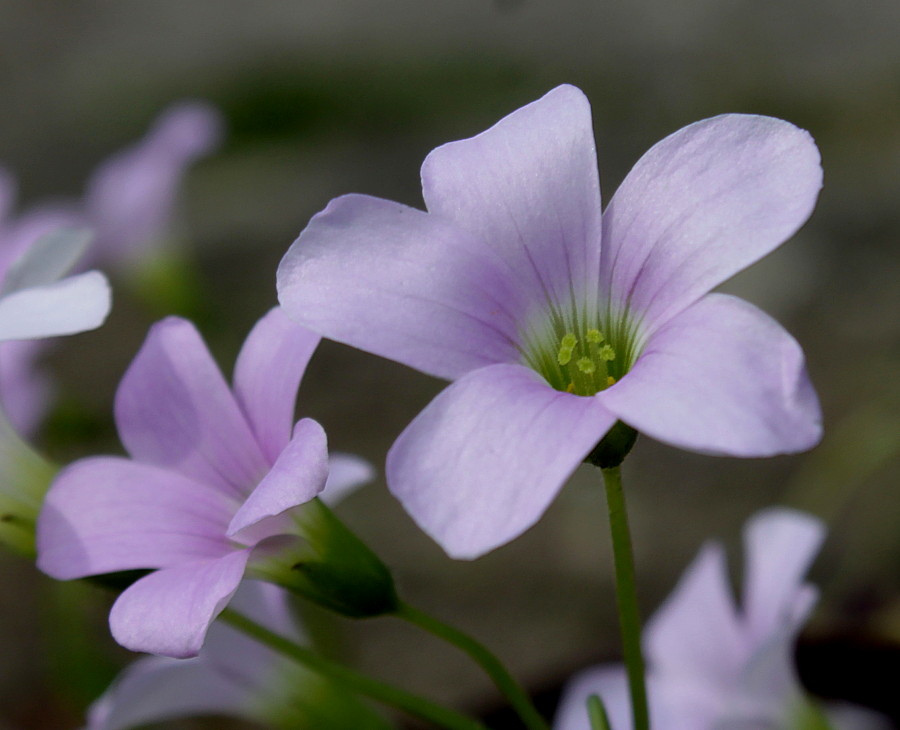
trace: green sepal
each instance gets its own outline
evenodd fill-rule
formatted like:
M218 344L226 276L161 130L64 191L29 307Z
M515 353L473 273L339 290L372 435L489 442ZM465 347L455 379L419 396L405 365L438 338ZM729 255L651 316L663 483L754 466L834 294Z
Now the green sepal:
M585 461L603 469L613 468L619 466L631 450L638 437L638 432L621 421L617 421L613 426L594 448L586 458Z
M57 471L57 467L46 460L19 436L8 421L4 413L0 410L0 543L28 558L35 558L35 528L38 515L46 492Z
M373 617L396 612L399 603L390 571L374 553L336 517L332 511L319 499L314 499L299 509L296 518L300 539L280 544L270 542L271 546L281 549L270 550L270 554L250 567L252 576L275 583L328 609L352 618Z

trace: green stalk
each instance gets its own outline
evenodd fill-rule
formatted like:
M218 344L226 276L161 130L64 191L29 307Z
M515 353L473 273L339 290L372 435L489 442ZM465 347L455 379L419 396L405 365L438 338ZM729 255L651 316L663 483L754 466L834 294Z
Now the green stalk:
M644 664L641 645L641 625L637 602L634 562L621 476L619 466L601 469L606 491L614 557L616 585L616 599L623 645L623 651L627 672L635 730L649 730L649 721Z
M259 642L352 691L403 711L410 715L447 730L488 730L484 725L462 714L416 695L376 680L318 655L312 650L275 633L245 616L227 608L220 616L223 620Z
M528 730L548 730L548 725L535 708L527 694L518 683L509 673L497 657L484 646L473 638L459 630L401 601L399 608L394 615L455 646L468 655L481 667L507 699Z

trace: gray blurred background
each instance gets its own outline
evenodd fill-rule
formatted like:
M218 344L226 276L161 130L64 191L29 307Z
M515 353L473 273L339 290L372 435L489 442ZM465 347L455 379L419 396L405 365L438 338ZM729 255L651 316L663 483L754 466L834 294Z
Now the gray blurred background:
M826 184L811 222L787 245L723 287L752 301L780 320L802 343L823 404L828 436L812 454L761 461L700 457L641 439L624 467L644 611L649 616L707 537L722 537L739 559L739 527L757 508L779 502L809 509L831 520L830 538L812 574L823 595L799 653L805 679L818 692L896 710L900 629L900 377L900 4L895 0L703 0L607 2L596 0L353 0L273 2L4 0L0 5L0 161L18 174L22 206L53 197L78 197L88 174L104 157L138 138L167 103L186 98L208 99L225 114L229 134L220 152L195 166L186 182L179 225L195 269L197 295L179 309L197 320L226 373L250 325L275 302L274 273L279 259L310 217L337 194L360 191L422 207L417 170L426 153L439 144L476 133L563 81L580 86L592 101L604 198L608 199L629 168L653 142L690 122L726 111L781 116L811 131L822 152ZM548 708L563 678L590 663L618 658L608 534L599 475L584 466L535 529L475 563L452 562L416 528L386 490L382 479L346 501L340 512L390 565L409 600L483 637ZM103 592L81 585L56 585L22 560L3 553L0 557L0 728L77 728L85 705L129 656L106 636ZM301 387L300 411L323 422L333 448L363 454L379 468L394 437L444 384L400 366L332 343L323 343ZM162 307L149 305L122 281L106 327L59 343L47 361L59 382L59 404L42 435L44 449L59 460L120 449L109 421L115 385ZM331 636L332 650L374 674L472 711L487 712L503 703L464 658L388 618L356 624L312 612L307 619ZM213 721L175 724L171 727L225 727Z

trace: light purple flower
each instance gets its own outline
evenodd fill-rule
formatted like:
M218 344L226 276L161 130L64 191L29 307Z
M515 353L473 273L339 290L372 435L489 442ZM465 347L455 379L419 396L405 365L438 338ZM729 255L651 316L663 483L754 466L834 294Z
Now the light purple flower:
M761 456L807 449L820 439L820 413L799 346L778 324L750 304L709 290L787 240L809 216L822 183L818 152L809 134L785 122L760 116L724 115L692 124L659 142L638 161L602 215L589 103L577 88L561 86L475 137L436 148L426 159L421 172L426 212L369 196L351 195L333 200L306 228L283 259L278 275L279 297L289 316L318 333L453 381L402 433L386 459L389 486L420 526L456 558L474 558L514 538L536 522L572 472L617 421L675 446L710 454Z
M786 509L768 509L751 518L744 531L745 562L741 608L736 608L731 592L724 549L718 542L705 545L674 591L649 622L644 638L651 723L658 730L717 730L751 728L762 730L791 730L807 702L793 667L793 644L815 602L818 591L802 580L824 537L824 526L812 516ZM571 680L554 721L554 730L591 730L585 703L592 693L602 698L614 730L630 730L632 722L625 668L618 665L589 669Z
M147 253L147 247L161 244L170 233L181 181L187 168L199 158L211 152L218 144L222 135L222 120L217 110L205 103L188 101L173 105L160 116L143 139L109 158L96 169L89 181L84 202L84 216L97 234L96 254L112 263L131 265Z
M325 433L317 422L304 417L291 431L296 393L302 373L319 339L274 309L259 321L245 342L236 363L233 390L229 388L195 328L185 320L170 317L156 324L120 384L114 408L119 435L131 458L104 456L79 460L63 470L51 486L38 525L38 566L59 580L145 567L158 569L125 589L114 605L109 619L114 637L127 648L176 657L196 656L208 627L234 594L257 545L269 537L292 532L291 509L313 498L324 488L329 469Z

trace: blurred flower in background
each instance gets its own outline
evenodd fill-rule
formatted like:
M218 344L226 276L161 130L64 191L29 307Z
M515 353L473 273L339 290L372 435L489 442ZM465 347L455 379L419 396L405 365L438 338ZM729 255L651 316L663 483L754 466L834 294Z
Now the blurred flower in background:
M753 516L744 529L745 558L740 609L732 598L723 545L708 543L684 574L677 587L649 621L644 636L651 721L657 730L703 730L752 728L771 730L830 727L818 719L820 711L805 695L794 668L794 644L818 597L818 590L802 580L825 538L825 525L811 516L794 510L771 508ZM555 730L590 730L586 702L594 693L602 699L614 730L630 730L632 726L627 676L623 666L605 666L584 671L569 683L554 723ZM883 730L890 726L885 719L843 707L837 729L869 728Z

